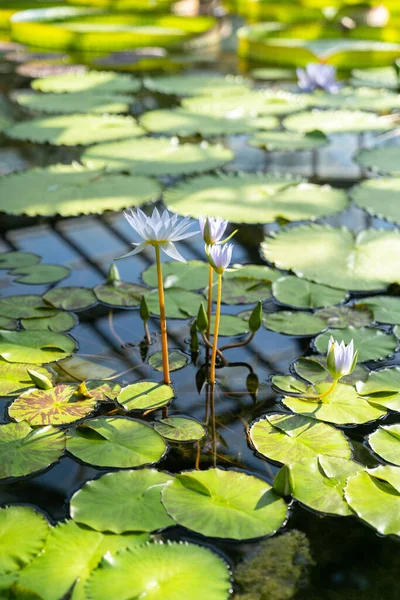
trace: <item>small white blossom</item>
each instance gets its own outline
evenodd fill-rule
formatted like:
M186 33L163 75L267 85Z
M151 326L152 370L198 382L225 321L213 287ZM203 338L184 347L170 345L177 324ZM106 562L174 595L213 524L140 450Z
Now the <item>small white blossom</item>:
M140 252L148 245L159 246L162 251L170 257L181 262L187 262L177 250L173 243L191 237L199 232L186 232L191 225L190 218L188 217L178 221L178 215L170 215L166 209L161 216L159 212L155 207L151 216L147 216L139 207L135 212L132 210L123 214L133 229L141 236L144 241L140 243L134 243L135 249L119 258L125 258L136 254Z
M218 217L200 217L199 220L200 228L203 239L206 245L213 245L219 242L222 238L228 225L228 221Z
M340 344L331 337L328 344L327 363L328 369L333 379L337 380L352 373L355 367L357 361L358 351L354 352L354 345L353 340L346 346L343 340Z
M233 244L228 244L222 245L214 244L216 245L209 246L207 254L209 262L213 268L219 275L223 273L230 263L232 258Z
M305 92L311 92L317 89L321 89L329 93L337 93L340 89L340 85L336 79L336 69L332 66L321 63L310 63L306 65L305 69L301 68L297 68L296 71L298 79L298 87Z

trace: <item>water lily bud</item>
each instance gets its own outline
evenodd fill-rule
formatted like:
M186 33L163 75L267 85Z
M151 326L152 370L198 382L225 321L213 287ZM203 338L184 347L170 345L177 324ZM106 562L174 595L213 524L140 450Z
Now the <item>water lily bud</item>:
M31 379L35 386L39 389L47 390L52 388L54 387L52 381L46 376L38 372L31 369L27 369L27 371Z
M114 285L114 286L121 281L121 279L119 271L117 267L114 263L112 263L109 268L106 280L107 285Z
M353 340L346 346L343 340L340 344L331 337L328 344L327 361L327 367L333 379L338 380L343 377L352 373L357 363L358 351L354 351L354 345Z
M86 398L91 398L93 397L88 390L85 381L83 381L78 387L74 393L79 396L82 396Z
M249 374L246 379L246 386L247 390L251 396L256 397L258 391L259 385L259 380L257 374L253 372L254 373L249 373Z
M146 301L145 296L142 295L141 299L140 308L140 317L145 324L150 318L150 312Z
M203 333L204 332L208 329L208 318L203 303L201 303L199 309L197 317L196 324L198 330Z
M190 329L190 349L192 353L195 353L199 351L199 343L197 331L197 327L196 322L193 322L193 323Z
M263 322L262 305L261 301L259 301L256 306L253 310L251 314L248 322L249 324L250 331L254 333L258 331L261 326Z

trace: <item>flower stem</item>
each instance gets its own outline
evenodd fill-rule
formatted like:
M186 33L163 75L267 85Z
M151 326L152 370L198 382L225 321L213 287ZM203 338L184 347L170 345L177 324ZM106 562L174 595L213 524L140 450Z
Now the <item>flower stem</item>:
M334 391L338 382L338 379L335 379L329 389L325 392L321 394L315 396L316 399L322 399L329 395L330 393Z
M221 303L222 291L222 274L218 274L217 300L214 331L213 346L211 358L210 377L210 383L213 385L215 382L215 367L217 351L218 339L220 320Z
M155 245L156 261L157 268L158 286L159 297L160 317L161 336L162 352L163 372L164 384L170 384L169 362L168 351L167 330L166 319L165 304L162 269L160 254L160 249L158 245Z
M213 285L213 275L214 271L211 265L209 265L208 291L207 313L208 323L207 334L207 338L210 339L211 316L212 311L212 307Z

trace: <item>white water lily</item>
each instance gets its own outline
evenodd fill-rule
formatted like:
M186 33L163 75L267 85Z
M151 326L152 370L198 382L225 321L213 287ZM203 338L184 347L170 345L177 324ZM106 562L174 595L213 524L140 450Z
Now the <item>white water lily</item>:
M224 234L228 224L227 220L217 217L200 217L199 220L201 233L204 241L206 245L211 246L220 242Z
M192 232L186 232L191 225L190 218L186 217L180 221L178 215L174 214L170 215L166 209L161 216L156 207L151 216L147 216L139 207L136 211L124 212L125 217L133 229L142 237L144 241L140 243L134 243L135 248L130 252L120 257L122 259L136 254L144 250L147 245L157 246L167 255L171 258L183 262L187 262L175 247L174 242L180 241L188 238L198 233L198 231Z
M221 245L216 244L208 247L207 253L208 261L219 276L228 268L232 258L233 244L229 244Z
M358 351L354 351L354 345L353 340L346 346L343 340L340 344L331 337L328 344L327 363L328 369L334 380L338 380L343 377L352 373L356 365L358 353Z

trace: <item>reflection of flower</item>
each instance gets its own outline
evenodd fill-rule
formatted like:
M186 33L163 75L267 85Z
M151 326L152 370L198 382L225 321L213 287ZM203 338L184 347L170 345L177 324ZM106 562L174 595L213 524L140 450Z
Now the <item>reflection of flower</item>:
M336 79L336 69L329 65L321 63L310 63L304 68L297 68L298 85L301 90L305 92L311 92L317 89L321 89L329 93L336 93L340 90L340 85Z
M207 245L214 245L220 241L225 231L228 224L228 221L218 217L217 218L211 217L200 217L199 220L201 233L204 241Z
M148 245L158 246L165 254L174 259L185 263L186 261L177 250L173 243L190 237L198 233L198 231L188 233L187 230L191 225L189 217L185 218L178 222L178 216L169 214L166 209L161 216L159 212L155 207L150 218L142 210L138 208L136 212L132 211L123 213L133 229L145 240L142 243L134 244L137 248L119 258L124 258L139 253Z
M327 363L328 369L334 380L338 380L343 377L352 373L355 367L357 361L358 351L354 351L354 347L353 340L346 346L343 340L340 344L331 337L328 344Z
M233 244L229 244L221 245L216 244L208 247L208 259L210 264L217 273L219 275L221 275L229 265L231 261L233 248Z

